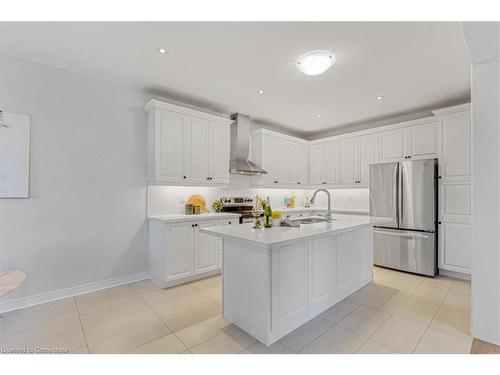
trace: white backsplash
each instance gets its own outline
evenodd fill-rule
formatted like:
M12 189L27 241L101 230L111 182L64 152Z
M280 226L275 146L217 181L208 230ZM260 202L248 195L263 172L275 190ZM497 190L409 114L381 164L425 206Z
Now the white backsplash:
M201 187L179 186L150 186L148 189L148 215L154 215L173 214L184 213L184 204L189 196L195 194L200 194L205 198L207 206L210 209L212 201L224 196L247 196L254 197L256 194L264 198L269 195L273 209L278 209L282 207L284 198L296 194L296 207L304 207L304 197L313 195L314 189L284 189L250 188L250 178L243 176L231 176L229 185L222 187ZM369 196L368 189L330 189L333 201L333 209L344 210L351 210L368 211L369 207ZM314 207L327 207L327 198L326 194L318 193Z

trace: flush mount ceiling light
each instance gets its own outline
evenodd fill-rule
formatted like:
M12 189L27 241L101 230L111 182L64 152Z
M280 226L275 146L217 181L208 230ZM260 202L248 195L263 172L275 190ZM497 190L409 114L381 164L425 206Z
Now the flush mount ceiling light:
M156 49L158 53L162 54L166 54L167 52L167 50L166 49L162 47L159 47Z
M383 100L384 98L384 96L377 96L376 99L379 100Z
M312 51L300 56L296 62L296 67L302 72L307 75L313 76L318 75L324 72L329 69L334 62L334 56L332 52L328 51Z

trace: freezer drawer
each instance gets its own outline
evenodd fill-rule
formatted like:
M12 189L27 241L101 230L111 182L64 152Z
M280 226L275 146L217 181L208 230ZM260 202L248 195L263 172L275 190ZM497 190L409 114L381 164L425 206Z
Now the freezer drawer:
M419 232L378 228L374 228L374 263L381 266L421 274L432 276L436 275L437 271L436 258L436 250L435 233Z

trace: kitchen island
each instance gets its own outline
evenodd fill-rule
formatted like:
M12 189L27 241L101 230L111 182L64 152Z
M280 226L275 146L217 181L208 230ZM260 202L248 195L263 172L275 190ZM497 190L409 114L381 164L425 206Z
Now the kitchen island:
M200 228L200 232L218 237L223 239L223 297L223 314L225 319L238 326L266 345L270 345L351 294L372 281L373 259L373 226L390 221L390 219L360 215L333 215L334 221L304 224L299 227L276 227L265 229L254 229L251 224Z

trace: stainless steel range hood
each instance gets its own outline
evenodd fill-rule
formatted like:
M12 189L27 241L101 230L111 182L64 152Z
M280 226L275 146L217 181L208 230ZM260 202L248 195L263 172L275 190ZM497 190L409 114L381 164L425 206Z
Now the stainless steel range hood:
M267 172L260 166L248 160L249 156L249 144L250 140L249 136L250 128L250 121L248 116L237 113L237 114L232 115L231 119L235 120L235 124L231 128L231 156L229 170L231 174L250 175L256 175L267 174Z

